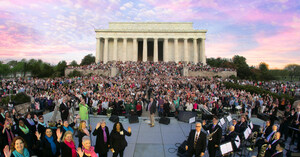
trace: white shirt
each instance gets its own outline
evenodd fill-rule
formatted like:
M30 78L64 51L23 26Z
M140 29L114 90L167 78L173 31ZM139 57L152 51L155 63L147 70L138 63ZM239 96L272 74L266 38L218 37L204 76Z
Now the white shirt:
M200 131L198 132L196 130L194 141L198 135L198 139L199 139Z

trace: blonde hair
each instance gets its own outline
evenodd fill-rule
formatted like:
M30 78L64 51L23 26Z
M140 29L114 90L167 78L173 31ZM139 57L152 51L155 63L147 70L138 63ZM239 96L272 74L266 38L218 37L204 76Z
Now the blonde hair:
M78 130L82 132L83 132L83 128L82 127L83 123L86 123L86 121L82 120L79 125Z
M66 131L64 134L63 138L62 139L63 143L65 140L65 139L68 134L71 134L72 140L75 144L73 137L73 133L70 131Z

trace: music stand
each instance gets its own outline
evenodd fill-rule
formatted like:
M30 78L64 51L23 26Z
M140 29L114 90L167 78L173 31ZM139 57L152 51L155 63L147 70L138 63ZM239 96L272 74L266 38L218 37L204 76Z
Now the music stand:
M237 148L239 148L241 144L241 141L238 135L235 139L235 142L234 142Z
M232 152L233 152L233 147L231 142L226 142L228 143L221 144L220 147L221 154L224 156L224 155L229 153Z
M232 120L231 114L230 116L229 114L226 118L228 122L231 122Z
M249 127L244 131L243 135L244 133L244 137L246 141L247 140L249 136L252 132L250 128Z
M191 124L190 130L192 130L192 124L196 121L196 117L193 117L189 119L189 124Z

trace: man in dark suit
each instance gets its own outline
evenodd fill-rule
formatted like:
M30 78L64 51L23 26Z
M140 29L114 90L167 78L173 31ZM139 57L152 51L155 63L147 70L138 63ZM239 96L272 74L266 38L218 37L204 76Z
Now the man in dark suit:
M284 142L279 142L276 147L276 152L270 157L283 157L283 150L285 149L285 145Z
M66 98L64 98L62 103L60 105L61 118L63 122L64 121L67 120L67 119L69 115L69 107L68 107L66 102Z
M215 157L216 155L216 151L220 149L219 148L222 136L222 129L218 124L218 120L219 120L217 116L214 116L213 119L213 124L211 124L208 126L206 126L206 122L204 120L203 123L203 127L204 129L209 131L209 134L213 134L211 138L209 139L208 140L208 148L209 156L211 157Z
M266 156L270 156L276 152L276 147L277 145L280 141L280 132L276 132L274 138L275 139L272 139L269 143L268 147L266 151Z
M201 132L201 127L202 129L201 123L197 122L196 125L196 130L191 130L190 134L189 132L188 142L187 140L186 150L188 151L189 157L192 157L194 154L196 157L200 157L204 156L204 155L206 148L206 134L203 132Z
M154 127L154 117L156 110L156 102L151 96L150 101L147 107L149 112L150 112L150 123L151 127Z
M228 133L224 135L224 140L223 141L224 143L228 142L232 142L233 145L235 140L235 139L237 135L235 131L235 129L233 125L229 127L229 132Z
M241 121L237 124L239 128L239 133L241 134L245 133L244 132L247 128L247 123L246 118L247 117L243 116L241 117Z

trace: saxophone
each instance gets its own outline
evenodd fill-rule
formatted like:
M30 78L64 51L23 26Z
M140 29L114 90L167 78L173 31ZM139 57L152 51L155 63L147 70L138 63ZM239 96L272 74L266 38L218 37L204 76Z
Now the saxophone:
M264 157L265 155L268 144L263 144L259 153L258 152L258 157Z
M217 132L219 128L217 128L214 132L210 133L207 137L207 138L210 142L212 140L212 136Z

